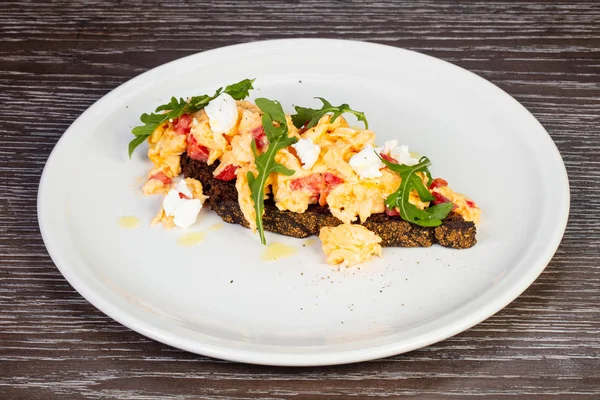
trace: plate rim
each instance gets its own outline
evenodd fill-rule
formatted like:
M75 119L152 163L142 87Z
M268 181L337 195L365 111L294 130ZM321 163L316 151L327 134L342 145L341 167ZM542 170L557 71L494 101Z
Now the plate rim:
M430 345L453 336L466 330L490 317L504 308L522 294L542 273L558 249L566 230L570 208L570 191L567 170L556 144L541 123L519 102L503 90L488 80L455 64L418 52L393 46L354 40L310 38L293 38L257 41L226 46L199 52L167 62L133 77L104 95L77 117L61 136L54 147L47 160L39 182L37 201L37 211L39 228L46 248L54 264L69 283L77 292L95 307L112 319L129 328L145 336L174 347L202 355L227 360L255 364L279 366L318 366L344 364L382 358L400 354ZM560 163L562 174L557 180L562 188L563 206L557 213L557 227L542 256L536 258L536 265L518 280L519 285L505 291L481 308L468 314L451 325L446 325L417 336L408 343L390 343L373 347L318 354L311 354L264 352L207 345L176 334L167 335L159 328L152 326L135 315L120 311L116 306L95 292L84 281L61 255L44 220L46 211L43 199L48 190L47 168L57 156L57 149L64 145L67 134L85 116L103 100L117 92L125 90L131 85L174 64L195 57L208 57L211 53L233 51L237 48L274 45L291 46L299 42L320 42L332 44L339 43L380 47L388 51L407 52L446 64L448 68L457 68L492 86L525 112L546 134L554 149L554 156Z

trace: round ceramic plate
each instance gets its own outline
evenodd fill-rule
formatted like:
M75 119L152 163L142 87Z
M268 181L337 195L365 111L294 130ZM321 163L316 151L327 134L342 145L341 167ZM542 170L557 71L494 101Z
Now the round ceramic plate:
M390 356L425 346L456 334L494 314L522 293L540 274L552 257L564 233L569 207L568 181L563 161L547 132L523 106L491 83L463 69L437 59L406 50L362 42L302 39L256 42L199 53L158 67L129 81L102 98L80 116L64 134L50 156L41 179L38 202L39 223L47 249L62 274L82 296L116 321L155 340L202 355L250 363L297 366L348 363ZM143 196L140 188L150 167L144 143L129 160L127 146L142 113L151 111L174 95L182 97L207 93L245 78L257 78L252 96L278 99L289 113L295 104L318 107L317 96L364 111L379 143L394 138L433 160L432 173L445 178L455 190L468 194L483 210L477 245L467 251L442 248L384 248L383 258L375 258L355 268L336 271L326 264L318 239L302 240L267 233L267 240L293 246L295 254L271 262L260 259L264 249L257 236L240 226L225 224L210 210L202 210L198 222L186 232L148 224L161 205L162 196ZM139 218L140 226L131 230L117 223L123 215ZM194 246L181 246L181 237L193 232L204 240Z

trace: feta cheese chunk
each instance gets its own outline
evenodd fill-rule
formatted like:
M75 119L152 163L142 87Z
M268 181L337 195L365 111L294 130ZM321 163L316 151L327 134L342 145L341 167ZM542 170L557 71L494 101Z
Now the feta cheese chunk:
M181 180L168 192L163 201L163 209L155 218L156 222L164 219L165 216L169 221L172 216L172 223L181 228L186 229L194 224L201 209L204 201L206 197L201 194L201 184L199 194L194 194L188 186L187 180Z
M374 148L370 145L367 145L359 152L353 155L349 160L349 164L361 179L370 178L377 178L382 176L380 169L385 166L378 156L380 152L380 148Z
M386 141L383 148L382 153L388 155L394 159L400 164L409 166L413 166L419 163L419 158L415 158L410 154L408 146L404 145L398 146L398 140L392 140L390 141Z
M186 229L195 223L198 215L202 206L200 200L196 199L190 200L183 200L177 208L173 210L172 214L174 218L175 225L181 228ZM167 215L171 215L168 212Z
M301 138L294 144L292 146L295 150L302 163L302 168L306 170L310 170L316 162L321 151L321 149L318 145L314 144L311 139L307 139Z
M238 117L238 111L236 101L228 93L223 93L211 101L204 109L209 119L209 123L212 131L215 133L222 133L220 134L228 133L236 124Z

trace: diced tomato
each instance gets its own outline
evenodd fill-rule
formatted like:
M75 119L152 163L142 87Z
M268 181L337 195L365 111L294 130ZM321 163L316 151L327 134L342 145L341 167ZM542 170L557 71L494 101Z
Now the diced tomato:
M191 128L192 117L188 114L184 114L180 116L180 117L173 120L173 128L177 134L187 134L190 132Z
M344 180L331 173L327 172L323 174L323 176L324 180L327 187L331 187L332 188L344 182Z
M434 191L433 190L432 194L435 198L436 199L432 201L433 206L434 205L451 202L451 200L444 196ZM452 211L456 210L459 207L455 204L454 203Z
M466 204L471 208L476 208L477 206L475 202L470 199L466 199Z
M167 185L170 185L172 182L171 178L168 177L164 172L160 171L161 172L158 172L149 177L150 181L152 179L154 179L161 181L163 184Z
M322 175L317 173L318 174L313 174L300 178L295 179L290 182L290 188L293 190L304 190L308 191L311 196L310 201L312 203L316 202L319 198L321 190L323 186L323 179Z
M261 126L252 130L252 136L256 143L257 149L260 151L265 149L268 145L268 140L265 133L264 128Z
M441 178L435 178L429 186L430 189L433 189L437 187L448 186L448 182L445 180Z
M311 120L307 121L303 126L302 124L302 127L298 129L298 133L301 134L302 134L308 130L308 128L307 128L310 121Z
M439 204L450 202L450 199L434 191L433 190L432 195L436 198L432 202L434 205Z
M236 172L239 166L235 166L231 164L227 166L219 173L219 174L215 176L215 178L223 181L230 181L236 178Z
M179 192L179 195L180 199L191 199L188 196L183 193Z
M313 193L320 193L323 186L323 178L321 174L315 173L304 177L295 179L290 182L290 188L293 190L306 190Z
M324 183L321 190L319 200L319 205L324 206L327 204L326 201L328 194L338 185L344 182L344 180L340 178L333 174L326 172L323 176Z
M204 162L208 161L210 150L206 147L198 144L197 141L193 135L188 135L187 140L187 152L189 157L194 160Z
M386 215L391 216L400 216L400 212L399 212L398 208L396 208L390 209L390 208L386 206L386 210L385 211Z
M305 184L303 178L299 178L292 180L290 183L290 188L293 190L299 190L303 188Z
M327 195L338 185L345 181L332 173L327 172L323 174L319 173L315 173L304 177L295 179L290 182L290 188L293 190L306 190L312 195L311 200L314 201L318 200L320 205L325 206Z
M385 160L391 163L398 164L398 161L392 157L386 154L381 153L380 156Z

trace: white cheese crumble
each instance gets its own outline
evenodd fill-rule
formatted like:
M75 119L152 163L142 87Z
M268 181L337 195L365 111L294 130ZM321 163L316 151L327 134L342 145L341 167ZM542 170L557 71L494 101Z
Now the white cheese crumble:
M192 193L184 180L181 180L174 189L171 189L165 197L163 201L163 208L167 216L173 216L175 225L184 229L189 228L196 220L202 206L202 202L198 199L194 199Z
M211 101L204 109L209 118L209 122L211 129L214 133L228 133L236 124L238 116L238 111L235 99L233 99L228 93L223 93Z
M306 170L310 170L313 166L317 160L321 150L321 148L310 139L301 138L294 144L292 146L295 150L302 163L302 168Z
M367 145L359 152L353 155L349 160L349 164L361 179L370 178L375 178L383 176L379 170L385 166L379 158L378 155L382 149L378 148L374 148L370 145Z
M419 163L419 159L414 157L410 154L408 146L404 145L398 146L398 140L392 140L390 141L386 141L383 148L382 153L388 155L394 159L400 164L409 166L413 166Z

